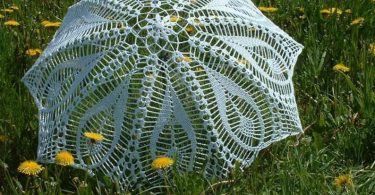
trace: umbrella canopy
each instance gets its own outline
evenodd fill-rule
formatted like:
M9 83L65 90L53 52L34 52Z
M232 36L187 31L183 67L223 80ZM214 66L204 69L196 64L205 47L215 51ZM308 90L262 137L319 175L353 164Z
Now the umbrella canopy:
M201 171L208 176L225 176L237 161L243 167L250 165L260 150L274 142L296 134L300 134L302 130L295 99L292 78L295 63L303 47L270 21L248 0L155 0L149 1L127 0L83 0L71 7L60 28L47 48L23 79L33 96L38 107L40 123L38 154L39 161L53 163L57 152L64 150L70 151L76 159L75 166L86 169L93 173L101 172L120 182L122 188L132 188L139 184L155 184L159 182L161 173L152 169L152 160L159 156L167 156L175 159L176 168L181 171ZM96 133L103 137L99 140L91 139L86 133Z

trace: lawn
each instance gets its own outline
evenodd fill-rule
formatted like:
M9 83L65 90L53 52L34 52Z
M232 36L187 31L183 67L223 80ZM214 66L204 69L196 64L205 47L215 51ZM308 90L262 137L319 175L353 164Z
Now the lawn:
M234 169L228 177L223 180L213 178L208 181L198 173L175 174L165 182L163 189L170 194L375 194L375 0L296 0L292 1L280 0L257 1L253 2L258 6L277 8L278 9L263 9L264 14L305 47L297 62L293 79L300 117L304 128L304 134L275 143L262 151L252 165L244 170ZM18 166L26 160L35 160L38 141L38 111L31 95L20 79L33 64L42 50L48 45L73 0L58 1L52 0L3 0L0 4L0 194L122 194L116 182L110 180L105 176L99 174L94 177L88 177L85 171L52 164L42 164L44 170L36 176L27 176L17 171ZM148 194L152 191L146 187L128 193L141 193Z

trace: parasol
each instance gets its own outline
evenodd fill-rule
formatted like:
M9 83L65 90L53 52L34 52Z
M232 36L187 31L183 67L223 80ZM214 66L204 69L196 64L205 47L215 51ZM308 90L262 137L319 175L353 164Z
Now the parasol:
M159 156L167 156L175 159L178 171L201 171L207 176L225 177L237 161L243 167L250 166L260 150L281 139L301 133L302 129L295 100L292 80L294 65L303 47L268 19L249 0L82 0L70 8L60 28L47 48L23 79L33 96L39 111L39 142L37 154L40 162L53 163L58 151L67 150L74 154L76 167L86 169L93 173L101 172L119 181L123 189L133 188L138 184L156 184L162 180L161 173L152 169L152 161ZM84 137L87 132L100 134L104 139L98 143Z

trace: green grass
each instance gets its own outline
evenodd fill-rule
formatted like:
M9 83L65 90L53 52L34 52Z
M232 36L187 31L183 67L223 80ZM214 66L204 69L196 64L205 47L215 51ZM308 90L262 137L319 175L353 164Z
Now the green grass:
M369 52L370 44L375 42L375 2L371 0L346 0L342 1L304 0L287 1L283 0L259 1L255 4L266 6L271 5L280 9L276 12L267 14L274 22L306 47L297 63L294 76L295 89L301 118L305 129L305 134L276 143L262 151L254 163L243 172L235 169L226 181L214 180L208 181L196 173L177 174L165 184L170 194L338 194L342 193L355 194L375 194L375 53ZM0 20L0 135L6 135L7 139L0 143L0 191L4 194L50 194L69 193L90 194L94 193L111 194L118 192L116 183L103 176L85 179L84 171L52 165L43 165L47 168L37 177L29 178L17 172L18 165L24 160L36 158L38 123L37 109L30 94L20 80L36 59L25 55L25 51L30 48L45 48L53 36L55 29L44 29L40 23L43 19L54 20L62 19L69 5L73 4L73 0L60 1L48 0L38 1L4 0L0 5L0 9L7 8L14 3L20 6L20 10L8 14L0 13L6 17ZM338 6L341 10L352 9L352 14L343 13L339 16L326 17L320 14L320 9ZM338 188L333 184L336 177L347 174L351 176L353 182L345 188ZM333 66L342 62L351 68L347 74L333 70ZM22 24L18 27L6 27L3 22L13 18ZM359 17L365 17L363 25L350 26L351 21ZM149 194L146 188L135 192ZM300 11L301 6L305 11Z

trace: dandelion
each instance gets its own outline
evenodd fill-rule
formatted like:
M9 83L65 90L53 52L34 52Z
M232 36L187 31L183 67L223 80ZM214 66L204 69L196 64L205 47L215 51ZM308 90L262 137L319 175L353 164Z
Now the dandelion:
M74 158L72 154L70 152L66 151L62 151L58 152L55 158L55 162L59 165L66 166L73 165L74 163Z
M50 21L45 20L40 23L44 26L51 23Z
M340 63L336 65L333 67L333 70L340 71L345 73L350 71L350 68L345 65L346 64Z
M46 20L45 20L41 22L42 25L47 28L54 27L60 27L62 23L60 22L53 22Z
M192 26L187 26L185 29L188 34L189 32L189 34L194 32L194 27Z
M33 57L36 56L40 55L42 52L42 50L37 48L35 49L29 49L26 51L26 55Z
M0 15L0 19L4 18L5 16L1 14Z
M254 27L251 27L246 30L251 33L252 33L257 31L258 30Z
M348 175L340 175L339 177L335 178L335 179L334 183L337 188L347 187L347 186L352 184L352 181L350 176Z
M348 14L351 14L352 12L352 10L350 9L346 9L344 12Z
M168 157L162 156L160 156L153 160L152 164L151 165L153 169L165 169L173 165L174 164L174 160Z
M204 69L203 68L199 66L198 68L197 66L195 70L198 72L204 71Z
M2 12L9 13L11 13L15 11L12 9L2 9Z
M4 23L6 26L18 26L21 24L15 20L9 20Z
M27 161L22 162L19 166L17 170L21 173L28 175L36 175L40 173L44 168L36 162L31 160L27 160Z
M183 55L183 56L182 60L189 63L193 61L189 56Z
M351 25L359 25L363 24L363 23L365 19L362 17L360 17L356 19L351 22Z
M15 10L19 10L19 7L16 5L11 5L13 6L9 7L9 9Z
M189 63L193 61L189 56L183 55L183 57L179 58L178 57L178 61L182 61L187 62Z
M90 132L86 132L85 131L84 136L89 139L93 142L98 142L104 140L104 136L98 133Z
M273 13L278 11L278 8L274 7L266 7L260 6L262 7L258 7L259 10L263 12L269 13Z
M125 25L122 23L118 23L117 26L117 28L122 29L122 30L125 29Z
M154 74L152 73L148 73L150 74L146 74L146 77L152 79L154 78Z
M170 22L177 22L181 21L181 18L178 16L172 15L170 18Z
M7 140L7 136L2 134L0 134L0 142L5 142Z
M327 8L329 9L324 9L320 10L320 12L321 14L329 16L335 14L340 15L344 12L340 9L338 8Z
M371 43L369 46L370 53L372 53L375 57L375 43Z
M250 62L249 61L245 59L239 59L238 58L237 63L241 64L246 65Z

